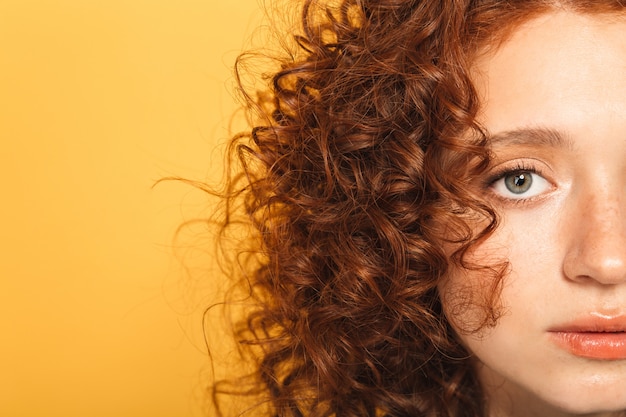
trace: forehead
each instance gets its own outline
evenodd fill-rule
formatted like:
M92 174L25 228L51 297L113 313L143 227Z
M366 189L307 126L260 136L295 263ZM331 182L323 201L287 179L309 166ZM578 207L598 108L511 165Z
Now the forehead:
M524 23L513 30L508 38L495 49L485 49L476 59L471 73L483 106L478 120L492 132L512 128L511 124L528 126L545 125L557 128L562 124L569 128L572 123L583 122L581 115L609 110L615 111L617 106L625 116L624 99L626 94L626 19L617 14L579 14L561 11L547 13Z

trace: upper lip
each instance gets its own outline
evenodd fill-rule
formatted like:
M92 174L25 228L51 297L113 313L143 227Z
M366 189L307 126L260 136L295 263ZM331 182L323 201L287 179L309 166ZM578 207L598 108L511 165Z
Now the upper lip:
M549 329L550 332L579 333L590 332L626 332L626 315L622 314L618 315L606 315L598 313L591 313L579 317L573 320L559 324Z

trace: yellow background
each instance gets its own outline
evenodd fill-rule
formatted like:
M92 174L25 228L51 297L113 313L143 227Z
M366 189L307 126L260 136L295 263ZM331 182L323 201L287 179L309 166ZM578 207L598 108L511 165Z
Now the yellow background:
M178 224L204 211L205 198L182 184L164 183L152 188L157 179L173 174L201 180L221 173L221 145L230 136L226 126L235 106L229 92L233 84L231 67L237 54L246 46L261 18L261 6L254 0L4 0L0 1L0 248L0 415L9 417L30 416L63 417L200 416L204 402L203 386L209 374L200 320L208 299L210 264L187 275L174 255L202 266L201 250L173 246L171 240ZM202 246L202 240L186 242Z

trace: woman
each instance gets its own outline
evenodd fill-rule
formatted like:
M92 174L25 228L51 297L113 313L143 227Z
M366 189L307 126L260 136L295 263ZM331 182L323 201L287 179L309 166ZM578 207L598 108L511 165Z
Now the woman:
M298 52L273 76L270 92L256 101L263 118L246 143L239 137L235 143L246 173L229 184L244 199L246 212L256 231L255 252L244 265L244 277L255 305L243 322L239 337L257 360L250 385L239 388L263 402L250 415L293 416L623 416L626 406L626 205L623 179L626 167L626 14L620 1L480 0L346 0L338 2L305 1ZM226 390L222 383L214 386L217 397Z

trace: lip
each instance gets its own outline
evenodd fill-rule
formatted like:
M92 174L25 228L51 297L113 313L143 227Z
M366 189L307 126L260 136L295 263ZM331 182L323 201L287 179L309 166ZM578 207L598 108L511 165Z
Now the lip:
M621 360L626 359L626 316L608 316L600 314L592 314L558 326L547 330L551 341L561 348L578 357L600 360Z

